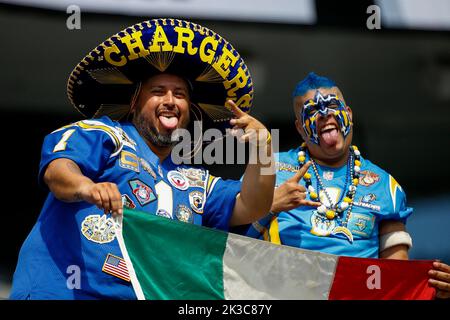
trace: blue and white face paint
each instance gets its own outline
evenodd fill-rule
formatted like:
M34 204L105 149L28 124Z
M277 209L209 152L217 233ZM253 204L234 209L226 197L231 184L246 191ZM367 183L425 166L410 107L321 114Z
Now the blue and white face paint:
M349 134L352 124L350 117L343 101L339 99L337 95L333 94L322 96L322 94L317 90L313 99L308 100L304 105L301 116L303 123L303 127L311 142L319 145L319 134L317 131L317 120L319 116L325 117L329 114L333 114L337 122L340 130L345 138Z

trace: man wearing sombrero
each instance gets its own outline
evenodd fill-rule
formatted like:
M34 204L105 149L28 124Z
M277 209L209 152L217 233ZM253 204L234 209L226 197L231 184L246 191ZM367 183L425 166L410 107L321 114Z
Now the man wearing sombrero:
M240 140L253 140L252 151L271 155L270 135L261 123L247 114L252 104L253 90L248 69L234 48L223 38L202 26L184 21L171 19L155 19L129 27L101 44L87 55L74 69L68 81L68 96L76 109L89 119L71 124L54 131L45 138L40 166L39 180L49 187L50 192L37 222L22 247L14 276L11 299L56 299L135 298L129 275L116 238L116 224L113 218L122 214L124 206L168 218L224 230L231 226L247 224L259 219L270 209L274 187L274 174L261 174L262 163L248 165L242 182L221 179L213 176L205 169L173 164L170 154L173 147L172 134L177 129L188 128L193 119L202 119L203 129L214 127L223 130L230 125L245 132ZM162 247L161 254L170 249Z

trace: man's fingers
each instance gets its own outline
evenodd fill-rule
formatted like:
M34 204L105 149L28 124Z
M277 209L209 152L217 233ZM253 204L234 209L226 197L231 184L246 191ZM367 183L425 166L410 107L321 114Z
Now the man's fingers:
M450 297L450 292L440 291L442 290L437 290L436 294L436 298L443 299L449 299Z
M438 291L444 291L441 293L442 295L447 294L447 297L450 296L450 284L440 281L432 279L429 279L429 284L434 287L438 289L440 290Z
M311 164L311 162L309 161L299 169L291 179L288 180L298 183L305 174L309 168Z
M304 192L298 191L300 190L295 190L294 195L296 202L300 205L302 200L306 199L306 193Z
M429 279L429 284L437 289L436 294L436 298L443 299L450 299L450 266L446 264L436 260L433 264L434 269L429 271L429 274L432 279Z
M294 202L296 202L297 206L310 206L317 207L321 205L321 203L308 200L306 198L307 195L306 192L298 191L300 190L295 190L295 195L294 193L295 198Z
M319 207L321 204L320 202L316 202L308 200L301 200L300 203L300 205L305 206Z
M432 278L436 280L441 280L450 283L450 274L445 272L435 270L431 270L430 269L429 274Z
M99 189L100 197L101 195L102 207L103 209L105 214L110 212L111 210L110 197L107 190L104 187Z
M433 267L438 270L448 273L450 273L450 266L446 264L441 262L436 261L434 262L433 263Z
M102 209L102 199L99 191L98 190L94 190L92 194L91 193L91 197L93 204L94 204L100 209Z
M112 184L110 186L110 191L111 191L110 195L111 199L111 210L113 213L114 214L119 214L119 215L123 213L122 206L122 198L117 186L118 185Z
M243 117L241 118L231 119L230 122L231 125L235 127L233 128L243 128L247 126L249 122L249 118L247 117Z
M302 186L304 185L294 184L293 187L295 188L293 189L302 193L306 193L306 187Z
M300 178L302 178L308 170L311 164L311 161L308 161L306 164L301 167L297 173L299 174ZM299 178L298 182L300 180Z
M111 212L114 214L122 214L123 212L122 196L116 184L112 183L105 182L103 183L98 183L93 185L83 198L86 201L95 205L106 214Z
M240 118L246 115L247 114L237 107L237 105L231 100L227 100L226 105L227 105L231 108L230 109L237 118Z
M119 210L122 208L121 195L116 185L111 183L105 183L101 185L102 192L101 194L106 196L102 199L103 206L105 214L111 212L113 215L120 214Z

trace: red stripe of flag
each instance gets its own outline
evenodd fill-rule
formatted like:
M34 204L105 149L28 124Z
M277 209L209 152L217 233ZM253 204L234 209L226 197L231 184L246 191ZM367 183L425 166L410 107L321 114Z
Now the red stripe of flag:
M389 299L398 300L429 300L434 298L435 294L435 289L428 284L428 272L432 267L433 261L421 260L366 259L362 258L339 257L334 279L329 296L329 300L385 300Z

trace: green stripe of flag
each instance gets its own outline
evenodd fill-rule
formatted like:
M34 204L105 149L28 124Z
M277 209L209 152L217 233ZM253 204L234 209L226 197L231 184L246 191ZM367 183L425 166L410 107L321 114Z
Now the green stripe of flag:
M176 300L181 299L191 300L202 299L224 299L223 276L223 256L227 240L227 233L221 231L176 221L142 212L124 209L122 235L126 248L127 254L122 251L125 258L129 257L143 293L146 299Z

